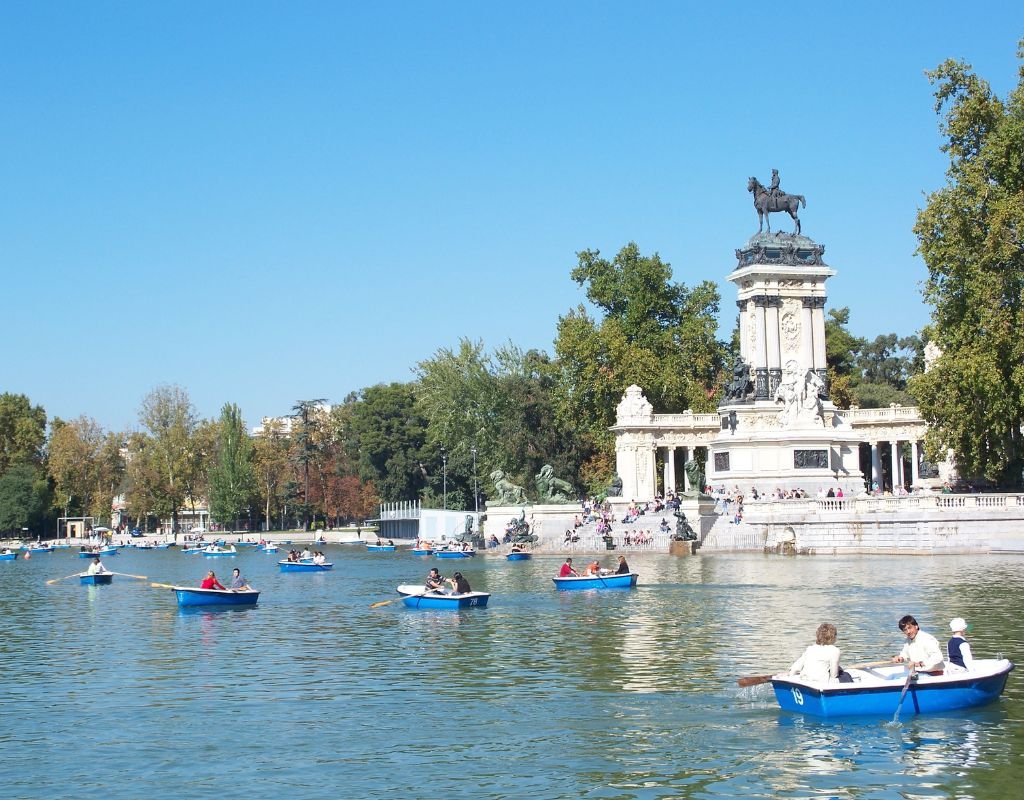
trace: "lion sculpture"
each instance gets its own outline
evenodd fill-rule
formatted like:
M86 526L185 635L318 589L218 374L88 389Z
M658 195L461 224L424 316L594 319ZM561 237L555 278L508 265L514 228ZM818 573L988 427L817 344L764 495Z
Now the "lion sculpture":
M535 483L541 503L554 504L565 504L573 502L575 491L571 484L555 476L553 469L550 465L544 465L535 478Z
M497 504L502 505L520 505L528 503L525 490L522 486L516 485L506 478L505 473L501 470L496 470L491 473L490 477L494 485L497 496Z

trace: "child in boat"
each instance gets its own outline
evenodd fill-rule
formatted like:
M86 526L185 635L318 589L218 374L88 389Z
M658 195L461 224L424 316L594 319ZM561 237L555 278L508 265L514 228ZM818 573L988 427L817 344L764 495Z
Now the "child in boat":
M950 671L970 671L973 667L974 661L970 645L965 638L967 623L963 618L957 617L950 621L949 626L953 635L947 643L947 653Z

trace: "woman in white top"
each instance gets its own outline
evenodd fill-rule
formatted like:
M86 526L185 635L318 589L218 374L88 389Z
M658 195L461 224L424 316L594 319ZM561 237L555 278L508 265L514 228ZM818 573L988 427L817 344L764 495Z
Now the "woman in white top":
M827 683L837 681L839 672L840 649L835 645L837 630L833 624L823 623L816 630L816 643L806 648L804 652L791 667L789 671L791 675L797 675L807 681L817 683Z

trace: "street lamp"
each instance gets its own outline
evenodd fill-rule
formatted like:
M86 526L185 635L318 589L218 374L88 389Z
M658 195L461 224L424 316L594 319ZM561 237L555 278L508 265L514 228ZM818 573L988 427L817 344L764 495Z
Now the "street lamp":
M443 471L443 509L447 510L446 496L447 492L446 485L446 475L447 455L445 447L441 446L441 452Z
M471 451L473 458L474 499L475 503L475 511L478 516L479 514L479 497L477 487L477 465L476 461L477 457L477 449L474 445L471 449Z

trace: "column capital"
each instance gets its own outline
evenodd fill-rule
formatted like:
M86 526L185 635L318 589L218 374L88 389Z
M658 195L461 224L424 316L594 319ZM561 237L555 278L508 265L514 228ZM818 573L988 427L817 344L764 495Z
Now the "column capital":
M813 309L824 309L827 298L823 296L812 296L808 297L803 297L802 300L803 307Z

